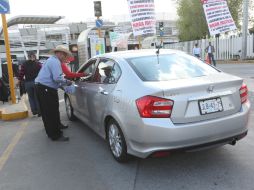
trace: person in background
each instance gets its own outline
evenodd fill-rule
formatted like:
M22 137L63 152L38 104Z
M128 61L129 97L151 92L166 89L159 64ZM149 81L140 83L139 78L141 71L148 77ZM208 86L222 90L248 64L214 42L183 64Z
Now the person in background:
M202 57L201 56L201 48L199 48L197 43L196 43L193 49L193 55L198 58Z
M206 48L205 50L207 54L208 52L209 61L210 63L213 62L213 65L216 66L216 62L214 58L215 47L214 49L214 47L211 43L210 41L209 44Z
M50 52L54 54L45 62L36 79L35 78L36 90L39 102L41 108L41 112L42 118L47 136L53 141L69 141L69 137L65 137L61 129L67 128L68 127L61 124L60 118L59 105L58 88L64 88L65 90L69 89L65 86L71 86L72 82L64 78L63 72L61 67L61 63L66 62L67 58L72 55L70 51L63 45L59 45L54 49Z
M18 78L18 82L17 86L20 86L21 81L24 80L24 76L25 78L25 89L28 95L28 98L31 110L33 115L36 115L41 116L39 104L37 98L35 90L35 86L34 81L38 74L41 68L41 64L36 60L36 56L34 52L30 52L28 55L28 60L21 65L21 70L20 68Z

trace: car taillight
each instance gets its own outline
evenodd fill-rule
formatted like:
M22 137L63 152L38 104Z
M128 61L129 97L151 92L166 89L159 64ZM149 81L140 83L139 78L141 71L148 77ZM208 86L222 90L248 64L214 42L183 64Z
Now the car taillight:
M246 84L243 84L240 89L239 91L240 93L241 102L242 104L246 102L248 98L248 89Z
M136 104L141 117L146 118L170 118L173 108L173 104L174 104L173 100L166 99L152 96L145 96L136 100Z

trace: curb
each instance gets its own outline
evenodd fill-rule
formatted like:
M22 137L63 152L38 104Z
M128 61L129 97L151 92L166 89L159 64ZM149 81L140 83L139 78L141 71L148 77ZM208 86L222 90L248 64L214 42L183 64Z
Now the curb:
M216 62L219 64L254 64L254 61L253 60L247 61L223 61L217 60Z
M27 107L24 102L22 99L20 103L8 105L8 109L4 108L0 109L0 119L4 121L10 121L19 119L23 119L28 117L28 111ZM15 110L17 111L12 111Z
M9 121L14 120L27 118L28 116L28 111L22 111L24 112L9 113L2 112L1 115L0 119L4 121Z

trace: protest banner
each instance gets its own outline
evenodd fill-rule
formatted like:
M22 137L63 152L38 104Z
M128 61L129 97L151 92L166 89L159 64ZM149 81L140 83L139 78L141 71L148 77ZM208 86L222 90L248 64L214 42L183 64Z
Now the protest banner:
M154 0L126 0L128 1L129 11L131 19L131 23L133 31L134 36L140 36L150 34L156 34L156 24L155 13Z
M204 12L206 17L207 24L209 29L210 35L214 35L223 33L238 29L237 28L229 10L226 0L201 0L201 2L203 5Z
M129 34L124 34L116 32L111 32L109 33L111 46L114 47L126 49L128 48L128 38Z
M91 57L93 57L97 55L104 54L105 52L105 40L104 38L92 37L94 38L90 38L91 55Z

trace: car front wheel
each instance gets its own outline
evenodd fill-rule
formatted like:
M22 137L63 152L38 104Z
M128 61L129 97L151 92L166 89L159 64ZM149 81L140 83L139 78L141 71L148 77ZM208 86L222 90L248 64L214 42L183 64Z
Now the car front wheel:
M124 162L128 160L127 148L126 144L125 139L121 130L117 122L112 119L112 120L109 121L107 125L107 139L110 150L114 158L119 162Z
M73 109L69 98L68 95L65 99L65 105L67 116L70 121L72 121L76 120L76 118L73 112Z

